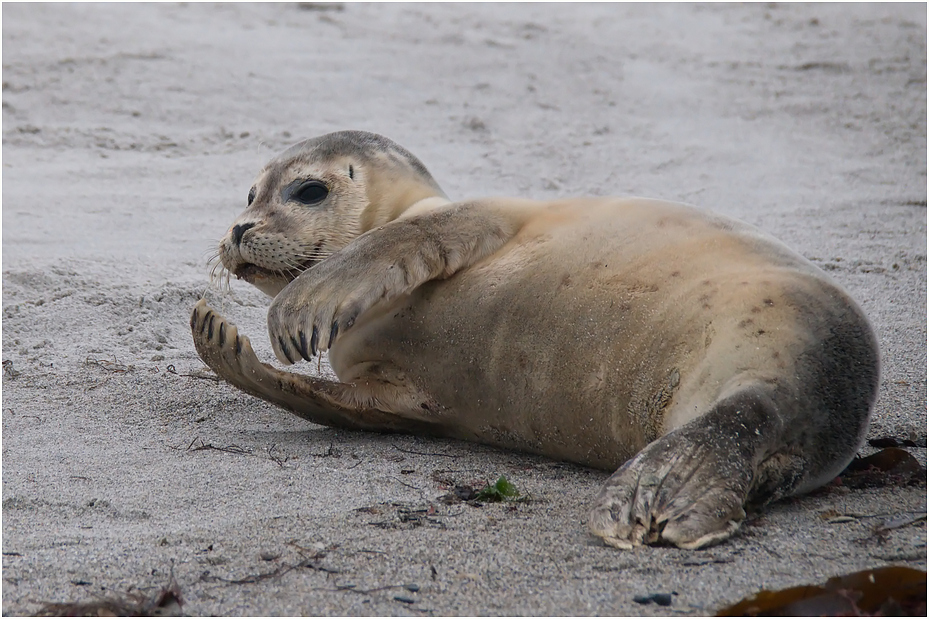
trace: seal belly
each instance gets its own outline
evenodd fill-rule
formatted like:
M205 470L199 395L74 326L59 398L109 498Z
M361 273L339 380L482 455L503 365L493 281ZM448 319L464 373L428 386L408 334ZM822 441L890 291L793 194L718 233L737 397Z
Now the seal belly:
M725 382L746 369L774 375L791 355L784 346L784 333L774 335L783 317L769 311L753 319L752 309L783 288L781 282L811 268L798 256L737 223L717 218L684 206L645 200L593 200L570 204L570 214L560 211L557 203L497 253L446 280L429 282L364 326L350 345L356 359L375 357L394 363L449 413L442 421L445 434L607 469L617 467L668 430L700 414L717 398ZM776 336L785 358L766 358L757 349Z

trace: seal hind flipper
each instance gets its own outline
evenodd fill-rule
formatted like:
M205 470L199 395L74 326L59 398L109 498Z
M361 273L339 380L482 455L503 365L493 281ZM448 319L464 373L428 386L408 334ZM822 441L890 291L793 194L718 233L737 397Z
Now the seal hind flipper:
M764 384L747 385L720 401L707 413L655 440L613 474L601 490L589 515L588 525L592 533L614 547L626 549L641 545L667 543L686 549L702 548L725 540L737 530L745 517L744 506L754 494L764 494L763 503L773 495L789 496L803 480L802 472L808 468L797 456L784 452L783 431L775 405Z

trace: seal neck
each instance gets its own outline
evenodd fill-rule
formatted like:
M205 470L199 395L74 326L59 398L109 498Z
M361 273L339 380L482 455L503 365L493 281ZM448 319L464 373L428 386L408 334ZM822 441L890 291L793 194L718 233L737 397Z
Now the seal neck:
M406 217L426 212L451 202L443 195L437 195L434 189L420 185L404 188L395 187L385 188L387 191L368 191L369 203L361 213L360 224L362 233L402 217Z
M402 212L397 219L402 219L422 214L437 209L446 205L451 204L450 200L444 197L437 196L433 196L418 201Z

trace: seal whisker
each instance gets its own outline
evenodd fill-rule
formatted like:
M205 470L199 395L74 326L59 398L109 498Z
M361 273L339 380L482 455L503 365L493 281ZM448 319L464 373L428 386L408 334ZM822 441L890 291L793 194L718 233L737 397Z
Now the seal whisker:
M209 286L216 289L221 293L223 293L231 291L231 285L230 283L231 273L222 263L217 261L210 269L209 278Z
M294 279L302 273L305 269L298 263L294 264L288 261L285 268L277 272L289 279Z
M225 293L231 291L230 279L231 274L221 260L219 251L213 251L210 255L207 261L207 265L209 268L209 286L216 289L221 293Z
M303 253L297 253L293 256L301 260L305 260L309 259L319 261L323 260L331 256L334 252L330 251L318 250L313 250Z

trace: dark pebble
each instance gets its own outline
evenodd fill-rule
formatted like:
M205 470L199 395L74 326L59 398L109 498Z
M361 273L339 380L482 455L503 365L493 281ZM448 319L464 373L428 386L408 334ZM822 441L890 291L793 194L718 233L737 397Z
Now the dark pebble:
M672 596L668 593L659 593L652 596L653 601L660 606L670 606L672 601Z
M633 601L640 604L647 604L654 603L660 606L667 606L671 605L672 599L672 594L668 593L654 593L656 594L640 595L634 596Z
M454 488L454 494L460 499L466 501L472 500L476 497L477 493L471 486L463 485L459 485Z
M403 596L395 596L393 600L408 604L414 604L416 601L413 599Z
M899 439L895 437L883 437L875 439L869 439L868 441L869 445L878 448L903 447L918 447L917 443L912 440L906 439Z
M418 592L420 588L417 584L415 584L409 583L411 584L406 584L405 583L404 588L411 592Z

